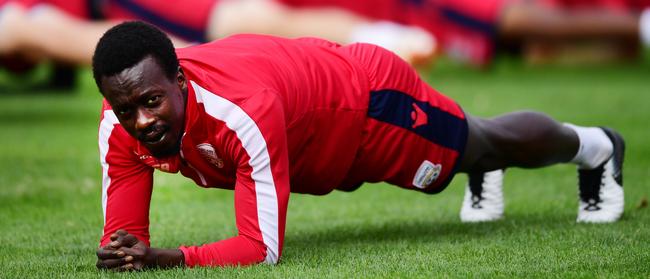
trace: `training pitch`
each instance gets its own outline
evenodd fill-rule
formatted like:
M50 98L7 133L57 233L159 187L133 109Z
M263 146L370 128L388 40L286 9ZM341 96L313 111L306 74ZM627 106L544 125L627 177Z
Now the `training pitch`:
M431 196L382 184L369 184L352 193L337 192L321 197L293 194L290 199L282 262L276 266L262 265L244 268L206 268L161 270L124 274L117 277L160 278L242 277L246 278L381 277L385 278L492 277L586 277L650 277L650 209L646 208L650 186L650 61L639 65L584 67L564 69L553 67L530 68L516 63L501 62L487 73L444 64L422 74L435 88L458 101L468 113L485 117L520 109L541 110L560 120L582 125L606 125L618 129L627 139L625 170L625 214L619 223L603 225L576 224L577 200L577 175L573 165L561 165L539 170L509 169L505 178L506 219L487 224L462 224L458 217L466 177L460 174L442 194ZM89 71L83 71L78 92L71 94L31 94L27 92L0 92L0 278L115 277L95 268L95 251L102 227L101 176L96 136L101 101ZM183 177L157 173L151 208L151 243L158 247L176 247L181 244L199 244L235 236L235 229L232 191L199 188Z

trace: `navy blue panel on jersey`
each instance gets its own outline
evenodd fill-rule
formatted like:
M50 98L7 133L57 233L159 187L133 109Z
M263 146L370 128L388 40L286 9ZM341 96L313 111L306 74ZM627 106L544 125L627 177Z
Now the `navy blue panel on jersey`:
M401 0L402 3L413 5L422 6L424 4L424 0Z
M441 13L449 20L457 24L484 34L491 37L496 37L497 30L495 24L477 19L456 10L452 8L444 7L440 7Z
M101 0L86 0L86 12L88 17L93 20L102 20L106 19L103 13L101 8L102 2Z
M370 95L370 101L368 111L368 116L377 120L404 128L417 134L438 145L455 150L462 154L466 143L467 135L467 124L466 120L457 117L449 113L432 106L428 103L423 101L418 101L411 96L402 92L394 90L386 89L387 90L372 91ZM426 116L426 124L417 123L415 119L423 119L422 111ZM417 112L415 106L417 106L421 112Z
M156 26L179 37L192 42L206 42L206 39L204 30L200 30L174 22L152 12L146 8L139 5L136 1L128 0L115 0L115 3L119 5L123 8L136 15L140 19Z

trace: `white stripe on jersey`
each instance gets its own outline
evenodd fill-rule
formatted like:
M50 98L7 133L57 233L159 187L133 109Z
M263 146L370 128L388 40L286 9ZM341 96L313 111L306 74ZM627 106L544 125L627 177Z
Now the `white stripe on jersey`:
M279 216L276 190L272 173L270 158L265 140L257 125L251 117L238 106L228 100L210 92L192 81L190 82L196 94L197 102L204 103L205 109L208 114L213 117L224 122L228 128L234 131L250 158L249 164L252 168L251 176L255 184L255 188L257 203L257 208L258 222L267 251L265 262L273 264L277 263L278 259L279 241L278 228Z
M114 128L115 124L119 123L118 119L112 110L104 110L104 116L100 124L99 133L99 142L100 160L102 168L102 173L103 177L102 182L102 204L104 219L104 225L106 221L107 198L108 189L110 185L111 179L108 174L108 168L107 157L109 146L109 139Z

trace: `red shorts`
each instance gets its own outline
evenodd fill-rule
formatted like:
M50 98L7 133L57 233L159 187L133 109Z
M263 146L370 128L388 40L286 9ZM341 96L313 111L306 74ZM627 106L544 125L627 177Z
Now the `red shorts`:
M353 188L363 182L376 182L383 181L406 188L429 193L437 193L444 189L453 177L464 150L467 138L467 121L461 108L452 100L433 89L421 79L413 68L390 52L377 46L366 44L354 44L338 49L355 60L367 71L370 86L368 114L359 151L343 185Z
M501 12L509 0L424 0L420 1L404 1L405 18L401 21L423 27L435 35L446 54L458 60L481 66L490 63L494 54L498 23Z
M400 23L422 27L434 35L446 53L455 58L472 64L483 65L490 62L494 52L497 22L501 11L506 2L514 0L372 0L278 0L288 5L299 7L312 7L335 6L375 19L395 21Z
M295 7L333 7L345 9L352 12L363 15L370 18L389 20L397 20L399 17L401 5L403 5L401 0L324 0L275 0L278 2Z
M94 1L82 0L12 0L6 1L0 0L0 5L6 2L13 2L18 3L27 8L31 8L39 4L46 4L51 5L74 17L87 20L96 19L121 20L140 20L148 22L175 36L191 42L204 42L208 41L206 34L211 13L218 0L165 1L149 0L110 0L102 1L96 0L98 7L92 7L88 4Z
M102 8L105 18L110 19L139 20L145 21L157 26L169 33L191 42L204 42L208 41L206 34L210 16L214 6L219 0L166 1L150 0L111 0L106 2L104 7Z

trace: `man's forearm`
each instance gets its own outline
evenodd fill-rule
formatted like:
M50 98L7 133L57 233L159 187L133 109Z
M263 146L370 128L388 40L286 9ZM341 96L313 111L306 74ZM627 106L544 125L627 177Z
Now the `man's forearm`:
M166 249L154 248L150 248L145 259L145 266L152 268L166 268L184 266L184 255L180 249Z

